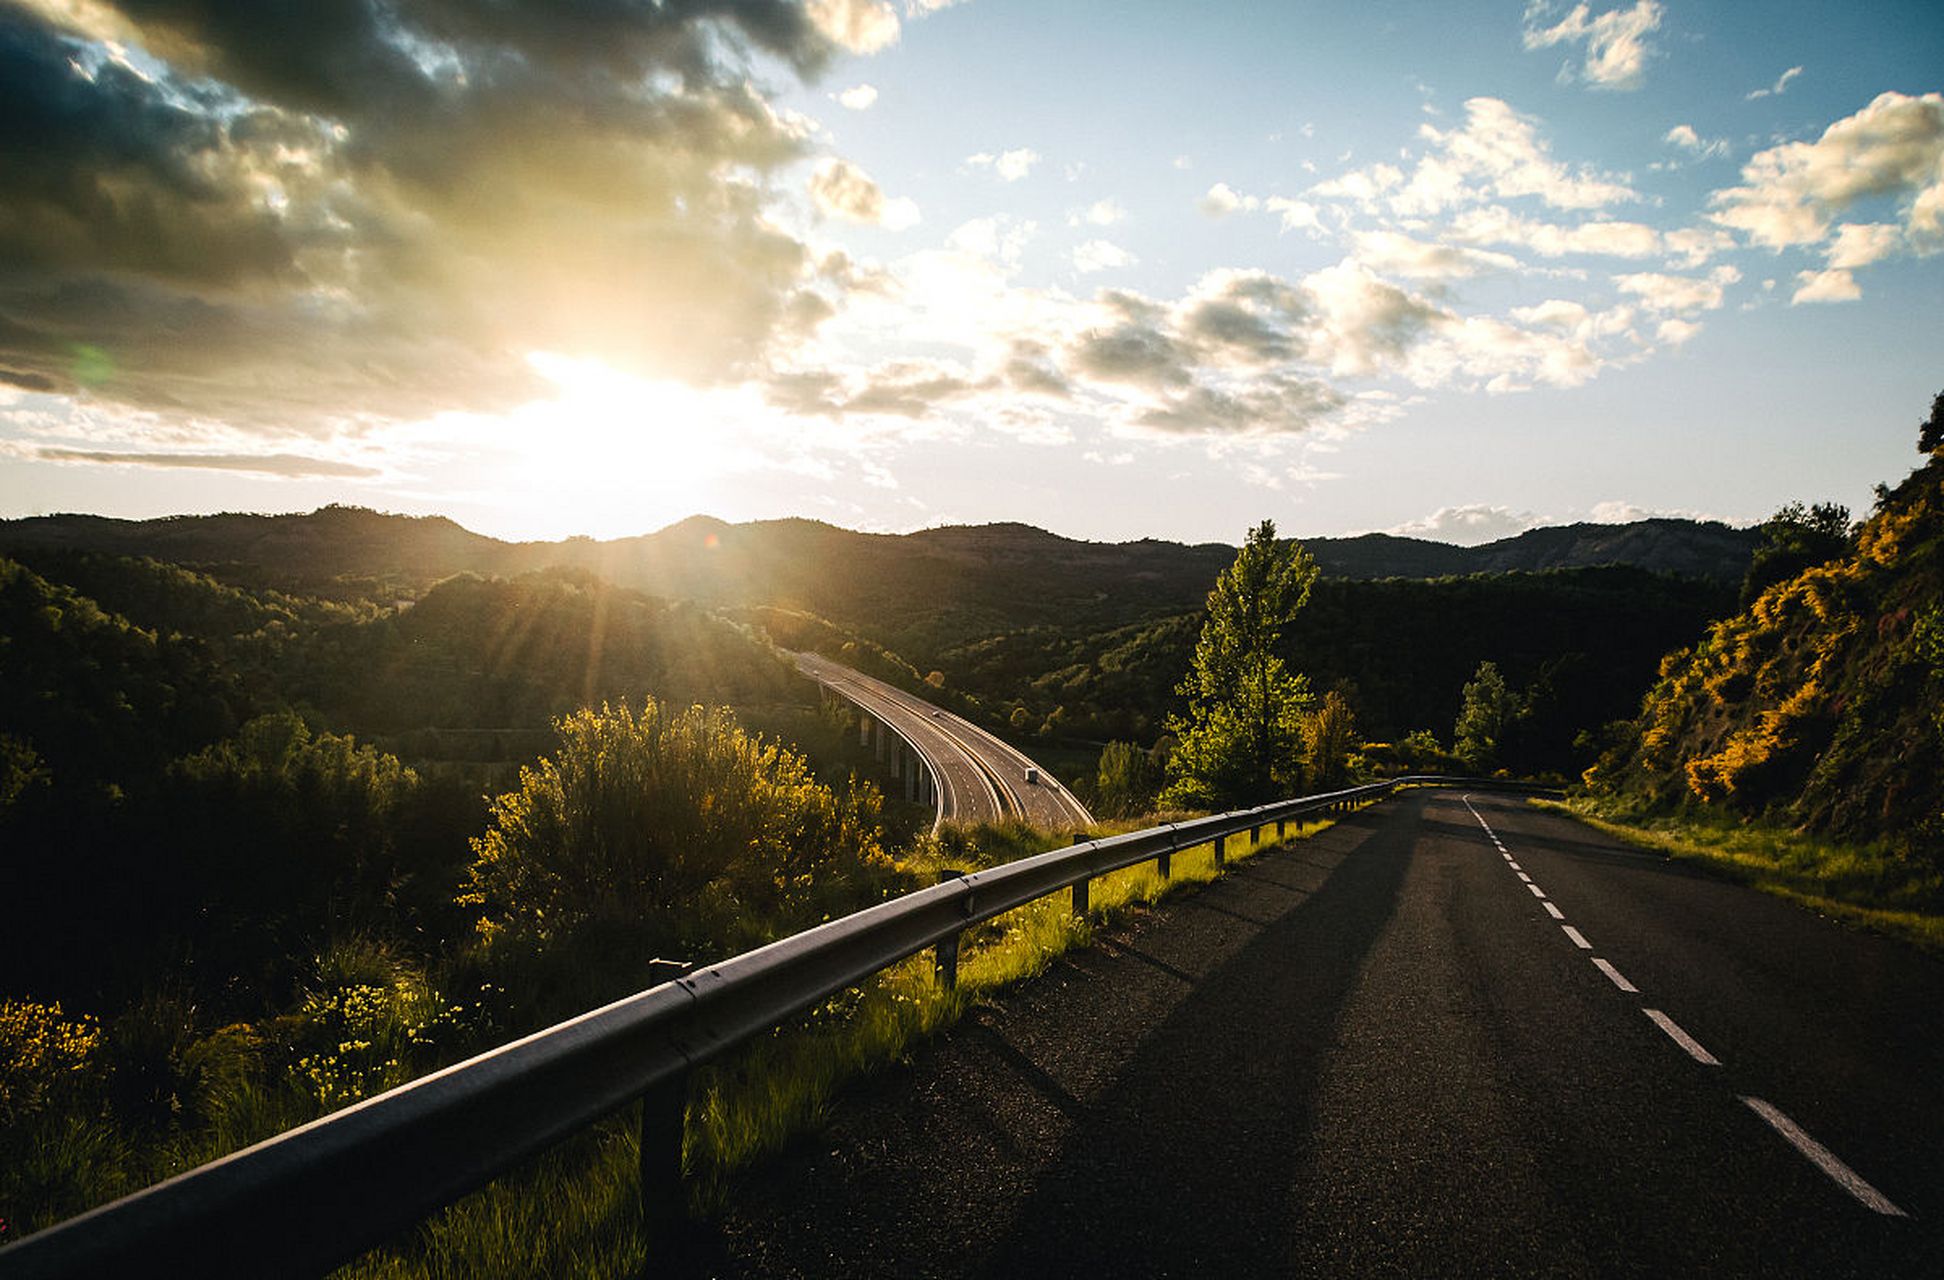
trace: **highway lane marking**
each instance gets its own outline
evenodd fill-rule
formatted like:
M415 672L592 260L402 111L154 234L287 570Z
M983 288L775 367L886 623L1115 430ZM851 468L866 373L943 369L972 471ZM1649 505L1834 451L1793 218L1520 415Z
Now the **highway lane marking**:
M1671 1017L1660 1010L1648 1008L1642 1012L1696 1061L1704 1066L1721 1066L1720 1062L1674 1021Z
M1884 1216L1909 1217L1905 1212L1766 1100L1744 1095L1741 1100L1800 1153L1865 1207ZM1591 944L1577 928L1564 922L1564 914L1525 873L1466 796L1463 801L1512 868L1576 946L1583 950L1592 950ZM1643 1008L1643 1013L1699 1065L1720 1067L1720 1061L1675 1022L1673 1018L1659 1009ZM1591 962L1622 992L1639 995L1639 989L1604 958L1591 956Z
M1887 1216L1904 1217L1908 1215L1773 1105L1758 1097L1744 1096L1741 1100L1771 1127L1830 1178L1861 1203L1875 1212Z
M1598 968L1621 990L1625 992L1638 994L1639 989L1629 981L1608 961L1602 958L1594 957L1591 962Z

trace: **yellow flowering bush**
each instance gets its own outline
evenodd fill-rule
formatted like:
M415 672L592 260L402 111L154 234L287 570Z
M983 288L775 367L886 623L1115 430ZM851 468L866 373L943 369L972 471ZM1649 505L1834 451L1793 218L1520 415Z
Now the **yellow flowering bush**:
M69 1018L58 1003L46 1004L0 997L0 1124L10 1127L32 1115L93 1090L98 1071L96 1057L102 1041L101 1028L94 1017Z

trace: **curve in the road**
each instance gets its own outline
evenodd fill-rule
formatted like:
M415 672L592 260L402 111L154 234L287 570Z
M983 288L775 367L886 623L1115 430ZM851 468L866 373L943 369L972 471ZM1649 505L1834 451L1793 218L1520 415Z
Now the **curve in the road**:
M938 798L938 820L994 821L1013 815L1040 827L1067 828L1092 825L1092 815L1047 769L977 725L903 691L815 653L791 654L799 669L828 689L875 716L919 754L933 774ZM1037 771L1038 783L1029 783L1030 771Z

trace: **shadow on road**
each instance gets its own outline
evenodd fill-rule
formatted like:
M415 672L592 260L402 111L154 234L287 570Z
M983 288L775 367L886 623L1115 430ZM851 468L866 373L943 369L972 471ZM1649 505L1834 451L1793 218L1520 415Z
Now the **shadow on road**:
M1263 1223L1298 1232L1286 1209L1287 1189L1308 1141L1311 1101L1342 1010L1358 981L1365 957L1393 913L1408 861L1414 824L1388 806L1340 824L1366 836L1315 893L1264 927L1260 935L1201 981L1194 992L1149 1034L1110 1087L1097 1096L977 1274L1010 1277L1026 1274L1247 1274L1286 1254L1284 1240L1262 1238ZM1210 887L1211 901L1249 891L1239 880Z

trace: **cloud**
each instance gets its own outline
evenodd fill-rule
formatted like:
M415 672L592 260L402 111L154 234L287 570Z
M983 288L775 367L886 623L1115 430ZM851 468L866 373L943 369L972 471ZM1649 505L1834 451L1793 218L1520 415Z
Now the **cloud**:
M1903 232L1895 224L1845 224L1837 227L1835 237L1827 249L1828 266L1833 269L1850 270L1867 266L1891 256L1903 245Z
M160 469L198 469L267 474L287 478L368 478L382 474L378 469L335 461L284 454L218 454L115 452L42 446L32 450L32 456L44 461L67 463L136 466Z
M1799 65L1785 70L1771 86L1754 90L1745 95L1745 100L1751 101L1770 96L1781 96L1793 80L1802 74L1804 68Z
M887 199L877 184L857 166L835 157L822 160L809 178L808 191L816 207L828 215L863 224L883 226L893 231L906 229L922 220L917 205L907 198Z
M837 101L846 108L855 111L864 111L874 105L880 95L875 87L867 83L860 83L835 95Z
M1107 240L1095 239L1083 243L1073 250L1072 259L1075 269L1082 273L1091 273L1130 266L1137 262L1136 256Z
M1704 278L1654 273L1639 273L1615 276L1613 280L1620 290L1640 297L1644 305L1653 310L1683 313L1719 309L1725 301L1725 287L1741 280L1740 272L1731 266L1721 266Z
M1069 225L1078 226L1083 224L1097 226L1110 226L1124 221L1129 216L1126 208L1113 198L1103 198L1089 206L1084 210L1070 216Z
M1521 217L1503 206L1489 205L1463 212L1452 219L1451 236L1464 243L1512 245L1549 258L1573 255L1587 255L1632 258L1654 257L1666 248L1662 234L1648 225L1631 221L1597 220L1569 226Z
M1740 232L1755 244L1777 249L1820 242L1829 234L1834 218L1866 198L1894 199L1903 209L1905 232L1920 250L1944 245L1944 96L1934 92L1918 98L1887 91L1857 113L1831 124L1816 142L1791 142L1759 152L1742 168L1741 185L1715 192L1710 198L1713 222Z
M1700 323L1684 320L1674 316L1661 321L1656 330L1656 338L1663 343L1672 346L1681 346L1699 333L1703 327Z
M1427 516L1398 525L1383 531L1398 536L1421 538L1464 546L1473 546L1517 535L1541 524L1544 518L1529 510L1521 510L1501 505L1469 504L1441 508Z
M1425 243L1395 232L1371 231L1352 235L1355 260L1376 273L1425 280L1460 279L1489 272L1515 270L1519 265L1517 260L1507 255L1448 245Z
M1854 301L1861 298L1861 291L1850 271L1838 269L1816 271L1806 270L1797 273L1796 278L1799 283L1791 299L1792 304Z
M1281 197L1271 197L1263 202L1263 207L1279 216L1282 231L1302 230L1314 238L1321 238L1327 234L1320 220L1317 208L1309 202Z
M1429 145L1408 176L1395 166L1380 163L1317 185L1309 190L1310 196L1345 199L1372 213L1384 208L1401 217L1422 217L1485 201L1533 197L1549 207L1571 210L1595 209L1639 198L1623 181L1582 168L1573 169L1553 158L1535 123L1496 98L1468 99L1463 127L1442 130L1427 122L1419 127L1419 137Z
M0 15L0 365L69 385L78 344L103 352L88 397L269 431L329 433L363 420L506 408L545 390L523 359L528 350L573 352L651 376L706 382L739 377L828 313L837 285L816 275L816 256L770 215L778 175L805 156L810 131L754 88L753 61L811 76L842 49L882 39L884 6L705 0L658 6L505 0L489 6L433 0L307 5L96 1Z
M1198 208L1210 217L1221 218L1240 211L1252 211L1260 207L1260 202L1256 197L1242 195L1224 183L1218 182L1210 187L1198 203Z
M1727 155L1731 148L1725 139L1705 139L1690 125L1683 123L1673 127L1663 136L1663 141L1689 152L1700 158L1712 158Z
M1586 56L1577 74L1595 89L1620 90L1638 87L1646 62L1656 53L1645 37L1659 28L1664 10L1656 0L1640 0L1631 8L1614 8L1592 18L1588 4L1578 4L1552 26L1538 25L1553 12L1554 6L1545 0L1531 0L1524 15L1523 45L1528 51L1564 44L1584 43ZM1570 63L1561 75L1572 75Z
M805 10L815 27L837 44L854 53L867 54L876 52L897 42L900 36L900 25L897 13L886 0L808 0Z
M983 152L967 157L965 164L970 168L991 170L1000 181L1008 183L1016 182L1026 177L1043 158L1031 148L1018 148L994 154Z

